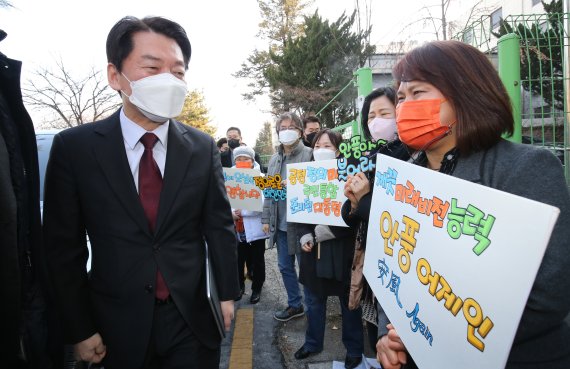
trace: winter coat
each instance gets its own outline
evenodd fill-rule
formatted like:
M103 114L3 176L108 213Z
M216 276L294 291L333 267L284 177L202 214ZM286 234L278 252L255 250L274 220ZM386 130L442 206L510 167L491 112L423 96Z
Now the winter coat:
M276 238L278 219L278 204L276 200L270 199L265 199L263 209L262 218L261 220L263 224L269 224L270 235L269 240L271 247L276 242ZM287 234L288 252L290 256L300 252L299 237L299 231L296 223L287 222ZM298 144L289 155L289 159L288 163L296 163L307 162L311 160L312 153L312 149L307 147L299 140ZM271 158L268 165L267 175L273 175L280 174L282 165L284 158L283 146L281 145L278 150Z
M0 53L0 292L1 299L0 318L0 356L4 367L17 367L17 357L23 353L27 356L27 368L51 368L53 363L47 356L48 343L55 354L54 360L61 360L60 354L62 350L61 340L57 339L56 321L49 304L47 267L41 237L38 155L33 123L23 104L20 83L21 62L10 59Z
M310 289L312 293L320 297L348 295L348 291L351 278L351 268L354 252L355 231L347 227L341 227L329 226L330 231L334 234L335 238L326 241L320 242L320 256L318 243L314 245L310 252L301 251L299 274L299 282ZM310 226L309 232L314 233L314 226Z

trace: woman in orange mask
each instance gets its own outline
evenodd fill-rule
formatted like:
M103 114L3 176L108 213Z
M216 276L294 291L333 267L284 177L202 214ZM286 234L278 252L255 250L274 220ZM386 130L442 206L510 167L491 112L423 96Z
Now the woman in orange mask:
M397 110L396 117L399 137L412 153L412 162L439 172L558 207L560 213L522 316L507 363L507 368L570 368L570 329L565 320L570 311L570 279L566 275L570 262L570 196L560 161L549 150L510 142L501 137L512 135L514 128L510 99L497 73L485 55L469 45L456 41L434 41L410 51L394 68L393 73L397 88ZM377 358L385 369L416 367L396 331L387 319L383 311L379 308ZM359 175L350 182L350 188L359 202L371 194L366 178Z

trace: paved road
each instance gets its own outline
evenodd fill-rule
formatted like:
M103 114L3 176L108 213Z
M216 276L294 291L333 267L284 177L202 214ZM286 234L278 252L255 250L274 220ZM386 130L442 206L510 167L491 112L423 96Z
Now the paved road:
M332 368L332 360L344 361L345 351L341 341L341 324L339 303L336 297L329 298L327 310L327 320L324 350L319 354L300 361L294 358L294 352L304 344L304 336L306 324L306 317L295 319L285 323L276 321L273 317L274 312L285 307L287 303L286 294L277 265L277 256L276 249L274 248L266 251L266 281L262 292L261 301L255 305L249 304L249 298L251 294L249 281L247 281L246 294L236 305L236 309L253 307L254 311L253 344L253 369L260 369L327 369ZM222 350L221 369L250 369L248 368L229 368L233 330L232 326L232 331L222 344ZM372 357L370 349L366 347L366 355Z

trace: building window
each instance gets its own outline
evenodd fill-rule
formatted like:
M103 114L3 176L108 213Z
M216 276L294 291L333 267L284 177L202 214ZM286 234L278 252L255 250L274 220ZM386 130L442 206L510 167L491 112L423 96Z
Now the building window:
M494 29L498 27L502 18L502 7L491 13L491 29Z
M534 6L541 3L541 0L532 0L532 6Z

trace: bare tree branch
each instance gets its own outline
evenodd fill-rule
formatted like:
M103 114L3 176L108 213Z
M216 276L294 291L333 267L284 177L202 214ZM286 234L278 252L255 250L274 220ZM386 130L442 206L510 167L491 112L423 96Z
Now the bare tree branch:
M26 104L37 110L44 111L47 117L50 112L55 114L53 119L46 118L45 125L55 128L70 127L101 119L119 107L121 103L117 97L117 93L111 89L103 79L102 72L93 68L84 76L78 77L72 75L61 59L56 62L56 71L42 67L36 70L33 77L22 87L23 97Z

